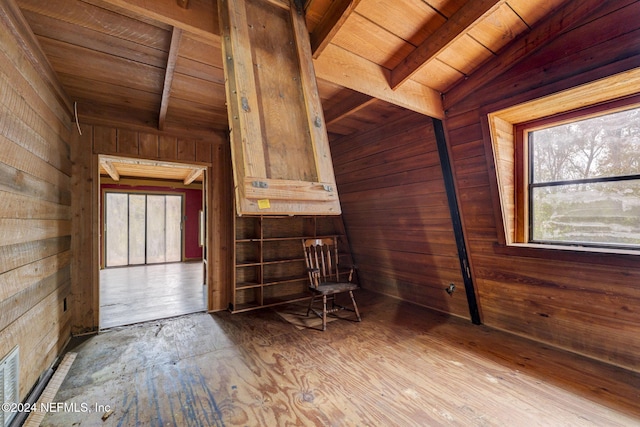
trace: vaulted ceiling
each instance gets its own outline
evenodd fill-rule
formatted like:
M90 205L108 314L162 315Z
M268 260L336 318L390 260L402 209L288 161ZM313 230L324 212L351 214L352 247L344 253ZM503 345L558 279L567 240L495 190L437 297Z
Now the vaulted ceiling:
M16 0L71 100L76 103L80 121L175 132L189 132L195 135L228 128L217 5L215 0ZM329 132L335 135L346 135L406 108L435 117L443 117L441 96L492 58L513 39L524 33L565 0L308 0L305 4L306 21L310 35L318 84ZM289 0L252 0L287 4Z

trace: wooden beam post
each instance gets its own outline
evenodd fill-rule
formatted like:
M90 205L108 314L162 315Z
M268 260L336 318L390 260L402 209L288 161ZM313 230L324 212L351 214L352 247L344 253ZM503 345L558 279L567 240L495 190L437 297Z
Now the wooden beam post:
M220 29L218 25L217 6L215 1L200 1L190 2L189 9L178 8L173 1L125 0L82 0L87 3L123 14L123 12L130 16L143 20L150 20L182 29L204 40L217 43L220 39Z
M175 67L178 55L180 42L182 34L182 30L174 26L173 30L167 63L165 74L165 77L160 109L158 127L162 132L165 128L166 116L170 99L172 82L174 77Z
M121 179L119 173L116 168L113 164L112 162L108 161L101 160L100 164L112 179L117 182Z
M444 115L440 93L411 79L394 91L389 86L390 74L389 70L337 46L330 44L319 58L314 61L315 72L317 77L365 94L431 117L443 119Z
M433 124L440 161L452 222L463 280L471 319L473 324L479 325L482 324L479 306L476 296L476 292L464 236L464 230L457 199L454 175L451 165L443 123L440 119L433 119Z
M188 185L190 184L203 173L203 169L199 168L194 168L187 176L183 181L184 185Z
M391 71L390 85L394 90L406 81L426 63L437 55L465 34L467 29L485 16L491 13L503 4L506 0L476 0L469 1L451 17L418 47L413 51L399 64Z
M313 33L310 35L311 47L314 59L317 59L322 52L345 22L350 15L361 0L334 0Z

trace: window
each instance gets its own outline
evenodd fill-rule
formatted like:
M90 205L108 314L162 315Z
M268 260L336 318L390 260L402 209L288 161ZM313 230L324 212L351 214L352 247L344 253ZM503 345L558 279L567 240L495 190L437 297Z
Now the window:
M105 259L107 267L158 263L173 262L180 262L182 258L182 231L183 195L129 193L119 192L105 192Z
M496 172L489 175L497 235L496 251L517 256L548 257L550 249L555 252L554 256L584 261L586 255L593 262L615 265L621 261L636 263L640 250L640 67L505 107L505 100L485 108L484 138L489 170Z
M516 126L516 180L515 197L521 224L517 224L523 242L532 243L627 248L640 248L640 107L636 105L622 105L618 102L555 116Z

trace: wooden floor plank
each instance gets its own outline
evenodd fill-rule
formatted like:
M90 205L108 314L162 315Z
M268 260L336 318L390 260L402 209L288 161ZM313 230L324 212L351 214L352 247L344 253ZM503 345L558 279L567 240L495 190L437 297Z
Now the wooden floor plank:
M172 317L206 310L206 288L204 284L204 270L201 262L158 264L103 269L100 273L100 327L101 329Z
M43 426L83 424L108 426L127 425L219 426L310 425L372 425L549 426L631 426L640 424L640 375L516 337L508 334L360 289L356 295L363 318L362 323L340 319L330 323L326 331L296 328L270 309L234 314L225 311L212 314L200 313L109 330L96 336L74 339L69 349L79 354L54 401L66 402L97 402L114 410L104 422L101 413L52 412L45 417Z

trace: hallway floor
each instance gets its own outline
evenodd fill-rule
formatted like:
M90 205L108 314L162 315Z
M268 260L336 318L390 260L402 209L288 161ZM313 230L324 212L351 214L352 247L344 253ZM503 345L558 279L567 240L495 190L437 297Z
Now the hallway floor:
M206 310L206 288L204 284L203 262L186 262L182 263L155 264L104 269L100 271L100 325L101 329L178 316Z

